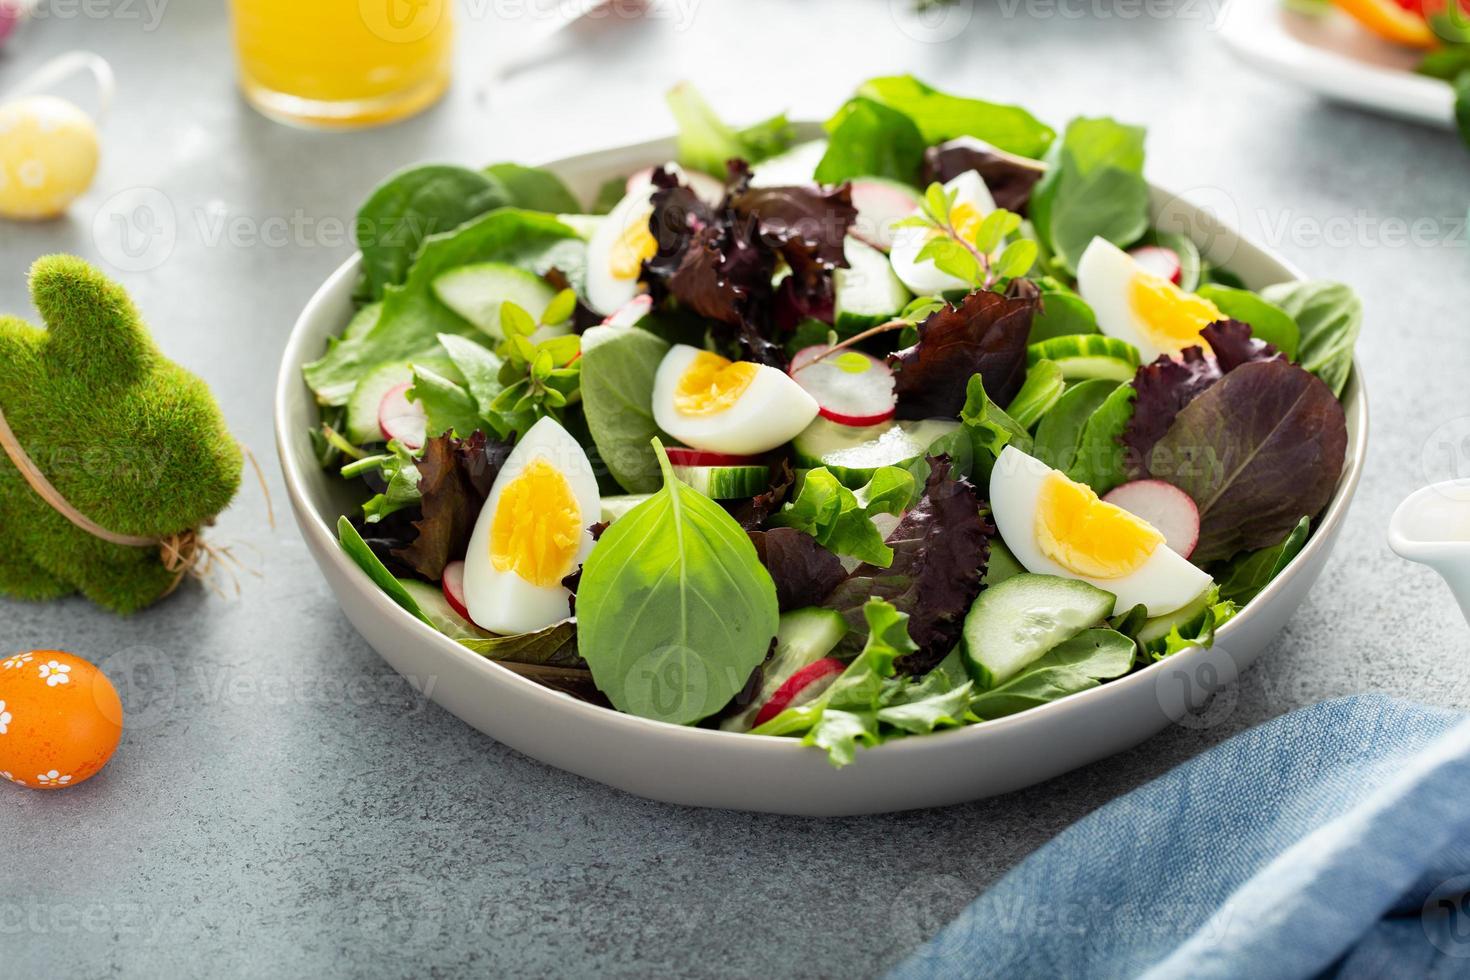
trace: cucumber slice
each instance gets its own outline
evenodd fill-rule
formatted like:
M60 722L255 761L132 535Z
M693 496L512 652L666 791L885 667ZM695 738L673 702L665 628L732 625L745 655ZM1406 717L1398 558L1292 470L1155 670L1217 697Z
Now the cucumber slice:
M610 523L614 522L624 516L640 504L651 498L652 494L631 494L627 495L613 495L601 497L601 520Z
M488 262L462 266L445 272L433 280L431 289L442 303L485 333L498 339L503 337L500 325L500 310L503 302L510 301L522 307L538 322L557 292L539 277L523 269L503 263ZM569 324L556 329L554 333L565 333L571 329Z
M764 665L761 688L744 711L723 721L720 727L726 731L748 731L760 710L782 684L795 673L829 655L848 633L849 627L844 617L833 610L816 607L809 607L788 612L780 616L775 650L770 660Z
M1028 365L1046 359L1056 362L1067 380L1090 379L1102 379L1125 381L1133 379L1140 362L1139 353L1135 347L1119 339L1099 334L1080 334L1052 338L1028 346Z
M982 591L968 613L963 628L962 649L967 671L981 689L990 689L1011 679L1058 644L1105 620L1112 610L1116 597L1087 583L1063 577L1028 573L1015 576Z
M703 495L716 500L738 499L750 497L763 492L771 486L769 468L764 465L744 465L740 466L674 466L673 471L678 478Z
M1145 620L1137 631L1135 638L1141 647L1145 647L1149 644L1167 637L1175 626L1180 627L1182 633L1187 633L1186 627L1196 623L1217 600L1217 593L1212 583L1198 596L1182 607L1172 612Z
M904 465L921 457L936 440L958 429L959 422L947 419L905 420L864 427L845 426L819 417L792 441L798 467L806 468L827 467L847 488L856 489L868 484L877 468L889 465Z
M912 296L894 273L886 255L869 245L848 236L844 243L844 251L849 267L833 270L834 297L834 327L839 336L849 336L892 319L904 309Z
M455 611L443 594L442 589L417 580L399 579L400 583L435 629L454 640L473 639L483 639L491 635L468 622Z
M346 408L346 438L355 445L385 442L379 423L379 408L386 393L399 385L413 383L413 366L407 362L394 362L378 367L360 379L349 398Z

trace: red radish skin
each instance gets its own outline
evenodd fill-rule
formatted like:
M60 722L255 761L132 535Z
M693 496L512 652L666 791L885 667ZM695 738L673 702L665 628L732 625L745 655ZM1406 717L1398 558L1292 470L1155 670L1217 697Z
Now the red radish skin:
M752 727L758 727L775 717L794 703L800 694L807 693L816 694L815 690L809 690L812 686L823 681L833 680L845 670L847 664L835 658L825 657L793 673L773 694L770 699L755 716Z
M465 565L464 561L455 561L446 565L442 577L442 589L446 600L456 613L468 622L472 622L464 598L463 585Z
M851 200L858 212L851 234L865 243L884 252L890 251L894 237L893 221L911 215L916 209L916 201L901 190L879 182L856 180L851 183Z
M1143 246L1130 251L1129 255L1147 270L1178 285L1182 282L1182 264L1176 252L1164 246Z
M666 450L670 463L675 466L719 466L726 467L759 465L760 457L734 455L682 447L668 447Z
M380 429L385 439L398 441L409 450L420 450L426 442L427 415L422 405L409 399L407 393L411 387L412 383L403 383L388 390L380 403L378 418Z
M896 409L893 373L886 363L870 355L848 349L819 360L821 356L831 349L828 345L815 345L796 352L787 373L818 402L820 415L836 423L853 426L867 426L879 424L893 417ZM839 363L840 359L852 356L863 358L867 364L867 369L854 372L844 370Z
M1116 487L1102 498L1106 502L1113 504L1143 519L1164 535L1166 546L1187 559L1197 544L1200 527L1198 508L1190 496L1182 490L1161 480L1148 479L1130 482Z

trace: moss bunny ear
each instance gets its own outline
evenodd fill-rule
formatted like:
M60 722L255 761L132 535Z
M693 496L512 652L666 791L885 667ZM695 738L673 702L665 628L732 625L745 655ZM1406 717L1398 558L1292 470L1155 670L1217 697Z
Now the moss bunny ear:
M158 354L125 290L84 261L73 256L55 255L37 260L31 268L29 282L34 303L44 319L49 336L47 358L63 366L72 375L98 387L131 383L148 375Z

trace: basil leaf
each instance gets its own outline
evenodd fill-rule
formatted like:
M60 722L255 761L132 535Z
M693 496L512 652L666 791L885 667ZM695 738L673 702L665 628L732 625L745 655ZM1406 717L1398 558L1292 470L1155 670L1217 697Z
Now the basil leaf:
M1300 331L1294 319L1279 306L1249 291L1216 284L1203 284L1197 291L1199 295L1213 303L1225 316L1247 323L1251 328L1252 336L1273 345L1292 361L1297 359L1300 340Z
M641 328L599 326L588 329L582 336L581 390L587 425L600 456L613 478L627 493L649 493L658 489L661 483L657 459L650 441L661 434L653 417L652 396L657 369L670 346L667 342Z
M492 165L485 168L484 172L499 181L508 193L508 205L528 210L556 213L577 213L582 210L580 203L558 176L545 169L529 167L507 162Z
M677 724L691 724L718 712L745 686L752 672L765 658L779 623L776 589L746 533L723 508L676 479L660 443L654 445L664 479L664 487L609 527L584 563L577 599L580 645L597 685L620 711Z
M837 184L856 177L874 176L887 178L917 185L927 144L912 120L902 113L870 99L854 98L844 105L826 124L830 135L826 150L815 171L815 179L824 184Z
M1055 132L1028 112L1018 107L951 95L940 91L911 76L904 75L869 79L858 88L857 95L898 110L913 120L922 134L925 143L932 145L962 136L976 137L1005 152L1034 159L1040 159L1055 138Z
M510 196L503 184L493 176L452 165L418 166L396 173L379 186L357 212L356 237L362 256L362 279L358 295L369 300L380 299L386 287L403 282L422 241L429 235L450 230L479 215L510 203Z
M1033 192L1029 207L1031 219L1044 244L1065 269L1075 274L1077 261L1094 237L1102 237L1123 248L1133 244L1148 230L1149 187L1143 177L1144 129L1105 118L1078 118L1069 123L1062 139L1052 145L1047 157L1048 170Z
M1300 332L1300 343L1297 360L1300 366L1322 379L1337 397L1341 396L1351 370L1353 349L1361 326L1363 312L1361 302L1351 288L1332 282L1309 281L1280 283L1261 290L1262 298L1275 304L1295 320Z

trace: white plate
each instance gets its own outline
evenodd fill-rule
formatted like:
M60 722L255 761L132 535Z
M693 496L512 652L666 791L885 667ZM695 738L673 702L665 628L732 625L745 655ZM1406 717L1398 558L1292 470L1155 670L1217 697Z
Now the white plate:
M1235 676L1267 646L1304 598L1327 560L1360 475L1366 447L1367 409L1356 371L1344 395L1349 435L1346 468L1323 520L1302 552L1247 608L1221 630L1214 648L1189 651L1114 682L1011 717L934 735L908 738L859 752L854 765L832 770L822 752L789 739L681 727L605 710L548 689L473 654L407 614L373 584L337 545L335 521L355 503L348 486L316 465L309 433L318 423L317 410L300 372L349 321L359 262L355 257L335 272L313 296L294 327L283 356L276 393L277 443L288 493L304 539L348 618L390 665L444 707L480 731L541 761L649 798L681 804L812 815L858 814L945 805L1016 790L1132 747L1180 716L1206 692ZM1191 234L1213 261L1224 262L1252 288L1301 277L1283 261L1187 204L1155 188L1153 210L1160 225ZM673 157L673 140L661 140L547 163L585 200L606 180Z
M1319 19L1284 10L1280 0L1230 0L1222 15L1219 31L1226 45L1240 59L1265 73L1289 80L1328 97L1417 121L1448 127L1454 126L1453 91L1446 82L1413 73L1424 53L1380 39L1336 9Z

